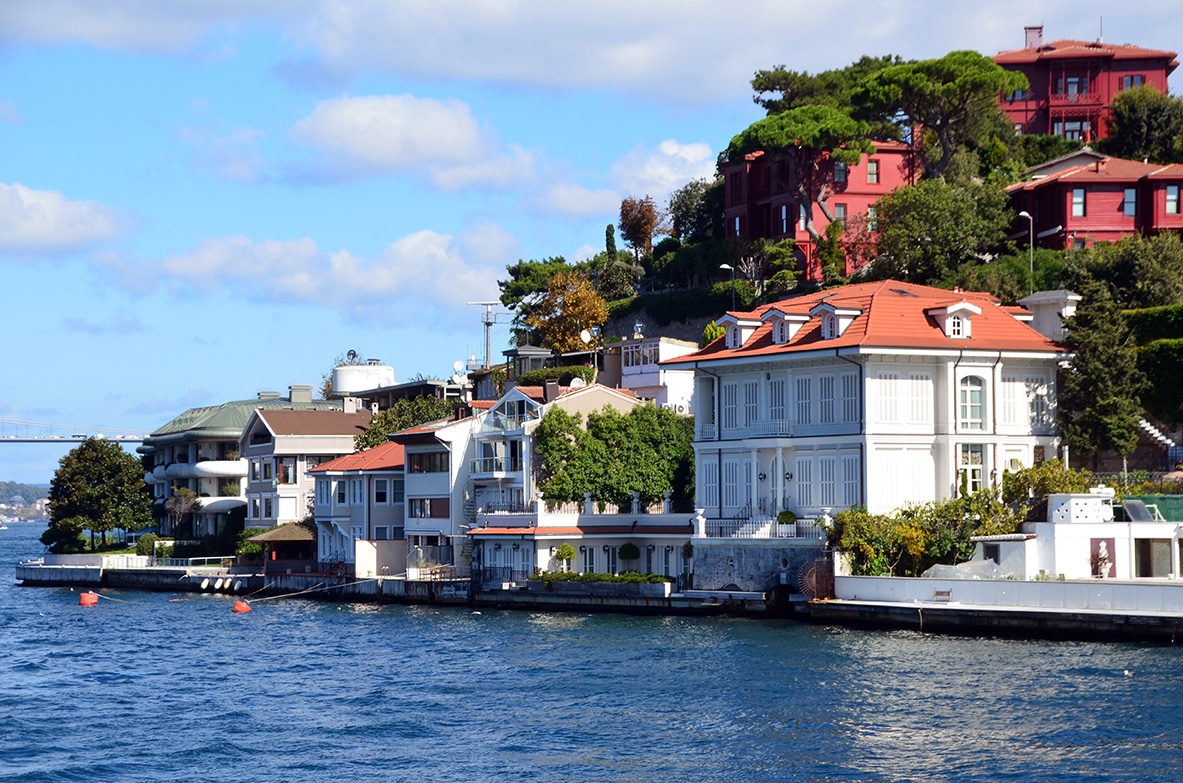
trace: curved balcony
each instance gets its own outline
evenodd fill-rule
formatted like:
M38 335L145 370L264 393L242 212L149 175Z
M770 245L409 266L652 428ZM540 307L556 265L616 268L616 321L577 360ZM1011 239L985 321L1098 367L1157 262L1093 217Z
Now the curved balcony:
M248 462L244 459L236 460L210 460L194 463L174 463L166 468L165 475L170 479L211 478L241 479L246 478L248 470Z
M156 483L162 483L166 481L166 468L162 465L156 465L151 474Z
M247 501L242 497L202 497L197 500L202 513L228 513L236 508L245 506Z
M154 471L152 472L145 473L144 478L144 482L150 486L163 481L163 478L159 479L156 476Z

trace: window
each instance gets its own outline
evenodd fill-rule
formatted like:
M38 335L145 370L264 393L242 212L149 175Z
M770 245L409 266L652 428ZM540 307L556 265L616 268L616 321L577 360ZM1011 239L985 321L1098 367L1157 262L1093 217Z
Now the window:
M374 481L374 503L380 505L387 505L389 502L389 480L384 478L376 478Z
M1017 393L1019 386L1018 378L1008 376L1003 376L1001 386L1001 404L1000 417L1003 424L1010 425L1018 424L1019 420L1018 413L1018 397Z
M961 444L960 451L959 482L959 494L963 496L979 491L983 488L983 467L984 461L983 457L984 447L980 444Z
M251 518L257 519L260 518L260 500L257 498L253 498L251 501Z
M1129 89L1135 87L1142 86L1144 83L1144 75L1140 74L1136 74L1134 75L1127 75L1123 77L1122 84L1122 89Z
M1166 188L1166 214L1179 214L1179 185L1168 185Z
M812 461L807 458L799 458L796 460L795 477L797 485L797 497L798 505L805 507L813 505L812 484Z
M949 326L948 333L951 338L961 338L965 336L964 329L964 322L961 316L954 315L949 318Z
M758 419L758 380L744 381L744 428L750 427L756 423Z
M273 502L272 497L268 496L263 499L263 514L264 518L271 518L273 515Z
M839 161L834 163L834 176L833 178L835 183L845 183L847 180L847 163Z
M1011 102L1024 99L1024 90L1020 89L1017 89L1012 92L1006 95L1006 99Z
M336 492L336 501L338 505L344 505L347 499L346 495L347 491L347 481L343 480L339 480L337 483Z
M349 481L350 487L350 505L355 506L360 506L364 505L364 498L363 483L361 479L354 479Z
M839 325L837 316L832 313L828 313L823 316L821 330L823 339L831 339L839 336Z
M798 230L805 230L807 221L806 217L806 213L804 205L799 205Z
M738 392L738 384L734 383L724 383L722 387L722 405L721 416L723 429L727 429L734 430L737 426Z
M899 419L897 403L898 397L898 387L899 375L894 373L887 373L880 376L879 415L879 421L886 423L897 423Z
M771 381L770 386L770 419L774 421L779 421L785 419L786 414L785 393L785 381L781 379Z
M835 205L835 222L839 223L844 226L845 226L847 215L847 205L845 204L839 203Z
M847 423L859 422L858 376L854 374L847 374L842 377L842 391L843 421Z
M273 459L264 459L262 462L262 478L266 481L271 480L273 467Z
M878 224L877 220L878 216L878 211L876 206L869 206L867 213L867 230L873 232L878 232Z
M780 210L780 234L788 234L788 205L781 205Z
M931 378L928 374L920 373L913 373L908 376L908 381L910 396L910 409L909 424L930 424L932 420L932 383Z
M699 472L700 502L705 509L712 509L717 507L719 501L718 490L718 463L711 461L704 461Z
M1073 249L1081 249L1085 248L1085 241L1083 238L1079 238L1073 237L1072 241L1072 245Z
M374 530L374 540L388 540L388 526L376 526Z
M595 573L595 549L593 545L588 545L584 554L584 573Z
M798 378L796 382L796 405L797 411L796 422L800 425L808 425L812 423L811 412L811 378Z
M836 460L832 457L823 457L818 460L819 474L819 505L825 508L831 508L835 507L836 469Z
M1023 131L1023 127L1024 127L1022 123L1014 123L1014 132L1016 136L1022 135Z
M861 482L859 457L855 456L844 456L842 460L842 505L848 508L860 505L860 490Z
M391 502L395 504L399 504L404 502L404 482L402 478L391 479Z
M835 379L833 375L824 375L819 377L819 424L833 424L835 419L834 410L835 395L834 394L834 381Z
M296 484L296 461L295 457L284 457L277 460L277 469L276 473L277 483L282 484Z
M408 455L408 467L412 473L433 473L448 472L450 468L449 452L431 452L429 453L415 453Z
M1072 211L1071 213L1073 217L1083 217L1086 215L1085 206L1085 190L1082 188L1074 188L1072 191Z
M734 231L733 236L741 236L741 218L737 215L734 220Z
M1136 188L1124 188L1123 213L1125 217L1136 217Z
M738 508L739 504L738 486L739 464L736 460L724 460L723 465L722 477L723 479L722 491L723 497L723 506L726 508Z
M315 489L316 505L321 506L328 506L331 502L331 482L327 479L318 478L315 483Z
M260 461L256 459L251 461L251 480L255 481L259 480L260 474Z
M879 181L879 161L875 160L868 160L867 177L867 184L877 184Z
M1091 136L1091 124L1087 121L1077 120L1062 122L1058 121L1053 124L1053 135L1059 136L1068 140L1082 140L1087 131Z
M409 518L448 518L450 514L449 498L414 498L409 501Z
M959 386L959 427L963 430L982 430L984 426L984 384L982 378L971 376L962 379Z

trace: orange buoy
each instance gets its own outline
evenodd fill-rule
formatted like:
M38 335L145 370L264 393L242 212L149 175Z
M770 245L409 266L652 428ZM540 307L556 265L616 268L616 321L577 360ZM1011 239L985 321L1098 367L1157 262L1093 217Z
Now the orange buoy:
M98 604L99 595L91 591L80 593L79 600L79 606L94 606Z
M252 611L251 605L241 600L236 600L232 607L232 612L237 613L248 613Z

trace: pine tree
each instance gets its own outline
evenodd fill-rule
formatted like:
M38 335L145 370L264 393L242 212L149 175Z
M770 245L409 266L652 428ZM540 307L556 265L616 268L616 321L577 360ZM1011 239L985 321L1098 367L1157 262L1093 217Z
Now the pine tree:
M1070 447L1075 453L1093 456L1094 464L1101 453L1111 452L1123 457L1129 455L1137 445L1139 424L1142 414L1140 395L1146 384L1145 376L1138 370L1136 349L1125 321L1103 282L1089 281L1080 287L1082 299L1074 316L1066 320L1069 347L1075 353L1063 376L1063 386L1059 404L1061 428Z

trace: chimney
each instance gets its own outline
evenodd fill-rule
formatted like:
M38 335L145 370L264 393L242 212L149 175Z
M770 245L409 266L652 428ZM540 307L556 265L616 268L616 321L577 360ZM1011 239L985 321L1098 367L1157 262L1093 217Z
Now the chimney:
M310 404L312 400L312 385L293 385L289 387L289 401L293 404Z
M544 381L543 400L544 403L548 403L559 397L559 384L557 379L548 379Z
M1043 44L1043 25L1037 26L1029 26L1024 28L1025 36L1025 49L1039 49Z
M454 412L454 420L459 421L469 417L472 415L472 409L469 405L463 404L456 405Z

